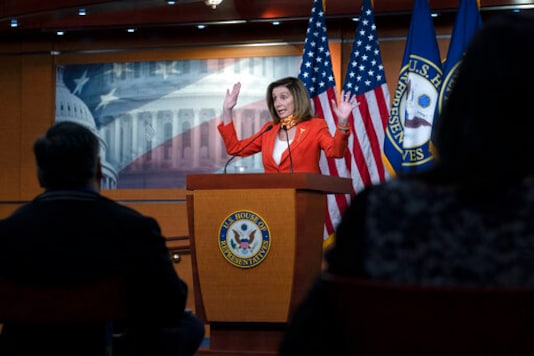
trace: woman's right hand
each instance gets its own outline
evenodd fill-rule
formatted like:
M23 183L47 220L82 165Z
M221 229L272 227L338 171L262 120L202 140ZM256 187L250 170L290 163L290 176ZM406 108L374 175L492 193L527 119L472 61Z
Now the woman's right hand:
M242 83L238 82L233 85L233 86L232 90L228 89L227 89L225 98L223 104L223 112L230 114L233 109L237 103L238 97L240 92L241 84Z

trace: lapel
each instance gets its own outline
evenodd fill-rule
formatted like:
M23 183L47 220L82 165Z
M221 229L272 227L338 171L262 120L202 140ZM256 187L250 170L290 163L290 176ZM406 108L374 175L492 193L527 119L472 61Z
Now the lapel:
M280 128L280 124L278 124L274 126L274 128L269 132L265 133L265 138L263 142L262 143L262 151L269 152L273 152L275 143L276 137Z
M273 129L266 133L264 139L262 143L262 151L265 152L270 152L270 154L262 154L263 160L269 161L272 166L277 166L272 156L272 152L274 151L274 146L276 138L280 129L280 124L276 124Z
M300 146L306 141L306 137L310 134L310 126L311 120L305 122L299 123L296 128L295 136L293 140L290 145L291 152L293 156L295 151L300 150ZM281 162L289 158L289 153L287 149L282 153Z

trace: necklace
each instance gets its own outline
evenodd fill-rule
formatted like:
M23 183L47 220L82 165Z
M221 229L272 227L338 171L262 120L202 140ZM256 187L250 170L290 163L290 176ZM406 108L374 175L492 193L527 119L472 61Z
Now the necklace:
M289 116L280 120L281 125L286 127L286 130L288 130L294 127L297 123L293 115L289 115Z

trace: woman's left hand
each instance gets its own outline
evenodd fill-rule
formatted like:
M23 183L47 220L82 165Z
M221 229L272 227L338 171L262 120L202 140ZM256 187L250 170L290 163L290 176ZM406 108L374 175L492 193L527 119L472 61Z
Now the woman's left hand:
M344 126L347 124L348 118L351 113L359 104L356 99L356 95L351 95L350 91L346 92L342 91L341 95L341 99L337 105L334 99L331 100L332 108L338 119L338 124Z

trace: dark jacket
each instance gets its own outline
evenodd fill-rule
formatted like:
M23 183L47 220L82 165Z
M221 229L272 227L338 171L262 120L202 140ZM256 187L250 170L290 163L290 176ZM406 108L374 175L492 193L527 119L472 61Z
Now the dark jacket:
M117 274L125 278L131 320L143 323L154 323L164 326L178 326L183 315L188 290L186 285L178 276L175 271L158 224L153 218L146 217L95 192L86 190L48 191L38 196L31 202L20 207L10 216L0 222L0 277L20 282L40 284L61 284L76 283Z

